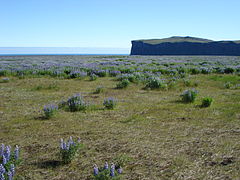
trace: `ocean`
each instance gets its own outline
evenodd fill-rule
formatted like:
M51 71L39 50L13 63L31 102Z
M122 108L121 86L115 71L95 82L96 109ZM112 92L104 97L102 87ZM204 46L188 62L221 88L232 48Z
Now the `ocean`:
M98 48L78 47L0 47L0 56L20 56L39 55L129 55L129 53L130 53L128 48Z

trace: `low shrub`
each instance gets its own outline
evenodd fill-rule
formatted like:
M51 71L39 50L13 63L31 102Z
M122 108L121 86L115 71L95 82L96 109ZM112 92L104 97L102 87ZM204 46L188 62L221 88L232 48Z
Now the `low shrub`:
M197 74L198 74L202 71L198 70L200 69L196 67L197 68L192 68L190 69L190 73L194 75Z
M84 101L83 96L80 95L80 94L76 94L74 95L68 99L67 104L70 111L73 112L77 111L86 110L87 106L87 103Z
M83 78L87 76L87 72L81 71L71 71L69 75L70 78Z
M233 86L234 85L230 82L228 82L224 84L224 87L228 89L231 89Z
M202 105L200 106L205 107L210 107L213 101L213 98L209 97L206 97L202 99Z
M20 147L16 146L14 151L12 153L11 150L11 146L6 146L6 148L4 144L1 144L0 149L0 162L2 162L2 164L0 164L0 179L3 180L5 179L12 180L15 174L15 167L20 163L19 154L19 148Z
M135 82L135 75L133 74L120 74L117 76L117 80L122 81L123 80L127 80L131 82Z
M117 100L111 97L104 99L103 105L104 105L106 109L114 109L117 103Z
M9 72L7 70L1 69L0 70L0 76L6 76Z
M94 74L91 74L90 77L90 81L95 81L96 80L98 76Z
M100 168L99 169L97 165L94 165L93 174L93 178L96 180L120 180L121 178L122 171L123 171L121 167L119 166L114 166L116 165L112 163L110 168L107 162L106 162L104 166L105 167Z
M226 67L224 70L224 73L228 74L233 73L234 73L235 69L234 71L234 68L230 67Z
M97 70L93 72L95 73L93 74L95 74L100 77L106 77L108 75L108 71L106 70Z
M115 77L120 74L121 74L121 71L115 70L113 70L109 72L109 74L111 77Z
M116 85L116 86L118 89L122 89L128 87L130 83L130 81L126 79L123 80Z
M53 104L49 104L51 105L45 105L43 109L44 114L46 119L48 119L54 116L58 110L58 106Z
M212 69L207 67L201 67L200 70L201 68L201 73L204 74L210 74L212 71Z
M83 145L82 143L81 145L81 141L80 138L76 141L78 142L74 142L73 138L70 136L69 140L66 142L65 143L63 139L60 140L60 155L63 163L66 164L70 163L74 158L79 150Z
M145 88L156 89L167 89L167 84L164 83L160 78L156 77L150 77L149 79L148 77Z
M94 93L97 94L99 94L103 92L104 91L104 87L102 86L98 86L95 91Z
M182 100L183 102L190 103L194 102L197 96L198 92L198 91L194 89L189 89L191 90L187 90L182 93L184 94L181 94Z

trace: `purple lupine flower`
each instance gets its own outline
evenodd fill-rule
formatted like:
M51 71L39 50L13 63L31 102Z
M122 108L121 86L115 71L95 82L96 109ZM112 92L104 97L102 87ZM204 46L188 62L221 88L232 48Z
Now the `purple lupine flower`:
M15 173L15 168L14 164L11 164L10 166L10 170L12 174L13 177Z
M79 136L77 142L80 143L81 142L81 138Z
M52 116L53 116L54 112L56 112L58 110L58 106L53 104L48 104L50 105L45 105L43 109L43 111L46 117L48 118Z
M104 169L108 169L108 167L109 167L107 162L105 162Z
M110 171L110 176L113 177L115 176L115 165L112 163Z
M69 150L70 148L70 146L68 142L66 145L66 150Z
M4 166L7 162L7 160L4 154L2 157L2 162Z
M65 142L63 142L63 150L66 150L67 148L67 146Z
M11 147L10 146L6 146L6 149L4 154L7 161L7 163L10 159L11 151Z
M19 148L17 144L14 151L14 156L15 160L18 160L19 158Z
M6 171L6 170L3 165L4 164L0 164L0 174L4 174Z
M4 153L5 145L3 144L1 144L0 149L0 158Z
M8 180L13 180L13 176L11 172L12 171L8 171L7 176L8 174Z
M123 171L121 167L120 166L117 170L118 174L122 174Z
M94 176L98 175L99 172L98 167L95 163L94 168Z
M4 175L3 173L0 173L0 180L5 180Z
M105 98L103 104L107 109L112 109L116 106L117 102L117 99L112 98L114 97L108 97L110 98Z

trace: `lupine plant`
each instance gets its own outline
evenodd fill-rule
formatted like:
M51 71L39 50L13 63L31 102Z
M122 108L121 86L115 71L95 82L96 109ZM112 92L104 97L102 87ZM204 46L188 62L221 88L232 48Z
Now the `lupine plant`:
M113 70L109 72L110 76L115 77L120 74L121 74L121 71L115 70Z
M95 81L96 80L98 76L94 74L91 74L90 77L90 81Z
M82 78L87 76L87 73L82 71L72 71L71 73L70 71L69 77L72 78Z
M111 97L104 99L103 106L104 104L105 108L110 109L114 109L117 104L117 100L112 97Z
M45 105L43 109L44 114L46 119L48 119L54 116L58 110L58 106L53 104L48 104L50 105Z
M212 102L213 102L213 98L209 97L206 97L202 99L202 105L200 106L204 107L208 107L211 106Z
M93 73L100 77L111 76L118 76L122 74L127 74L129 82L133 82L136 76L131 76L135 73L145 74L147 72L156 75L159 73L166 75L173 74L181 76L185 76L188 74L201 74L217 73L222 74L227 73L227 74L231 73L232 74L240 72L240 61L235 57L230 58L222 57L223 58L217 57L204 57L204 62L195 62L194 63L195 59L190 57L186 59L178 57L169 59L165 57L154 59L154 61L149 61L143 57L141 58L137 58L129 56L126 60L120 61L115 58L111 58L111 62L107 59L111 57L104 57L100 60L92 57L89 59L85 57L69 57L67 62L65 58L62 58L59 57L57 61L54 60L49 63L49 59L45 58L41 61L36 62L31 59L31 61L26 57L22 62L16 61L10 61L8 62L4 61L0 61L0 76L4 77L9 75L14 76L21 78L28 76L32 76L36 77L43 76L49 76L63 78L81 78L89 75ZM166 63L165 61L166 59L171 60L171 63ZM97 61L92 62L93 58Z
M118 89L122 89L128 87L130 83L130 81L126 79L123 80L116 85L116 86Z
M76 111L86 110L87 106L87 103L84 101L83 96L80 95L80 94L76 94L74 95L68 99L67 104L69 108L69 110L73 112Z
M96 180L119 180L121 179L121 175L123 171L121 167L120 166L116 166L113 162L109 168L109 166L107 162L106 161L103 168L99 168L95 163L93 170L93 178Z
M102 86L98 86L95 91L94 93L97 94L99 94L103 92L104 91L104 87Z
M79 150L83 145L82 143L81 145L81 140L82 139L78 138L77 142L74 142L73 138L70 136L69 140L65 142L62 138L60 141L60 155L63 163L66 164L70 163L73 159Z
M197 96L198 92L198 91L194 89L189 89L191 90L187 90L182 93L184 94L181 94L182 100L182 101L186 103L190 103L194 102Z
M228 82L224 84L224 87L228 89L231 89L233 86L234 85L230 82Z
M159 79L161 78L155 77L150 77L149 79L148 77L145 88L156 89L167 89L167 84L164 83L163 80Z
M0 149L0 180L12 180L14 175L15 175L15 166L19 164L20 163L19 156L19 148L20 147L16 146L14 151L12 153L11 150L11 146L6 146L3 144L1 144Z

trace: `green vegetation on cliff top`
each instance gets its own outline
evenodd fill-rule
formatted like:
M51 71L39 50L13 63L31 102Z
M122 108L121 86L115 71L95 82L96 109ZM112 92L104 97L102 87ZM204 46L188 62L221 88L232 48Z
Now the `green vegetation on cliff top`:
M147 44L151 44L154 45L162 43L171 42L169 43L182 42L188 42L201 43L218 42L222 43L227 42L231 42L240 43L240 41L215 41L207 39L200 38L187 36L186 37L176 36L172 36L172 37L160 39L150 39L134 40L136 43L137 41L140 42L140 41Z

